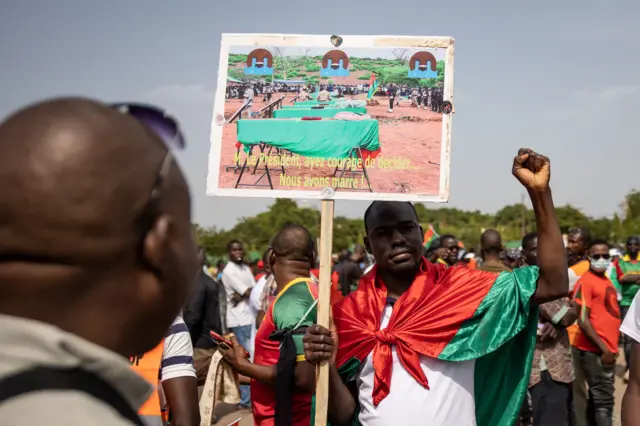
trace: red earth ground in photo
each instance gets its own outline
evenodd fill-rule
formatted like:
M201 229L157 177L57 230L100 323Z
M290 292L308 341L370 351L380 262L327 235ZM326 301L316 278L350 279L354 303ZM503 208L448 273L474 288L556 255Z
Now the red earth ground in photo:
M394 107L393 113L388 113L388 98L384 96L374 96L381 105L367 106L368 114L379 121L379 141L381 149L379 157L389 158L398 157L410 160L414 170L395 170L372 167L367 169L373 192L398 193L402 192L435 195L439 194L440 158L442 131L442 114L412 107L410 101L405 99L400 101L400 105ZM226 171L227 166L233 166L236 152L236 122L224 125L223 130L219 188L234 188L239 175L232 170ZM311 170L293 167L285 168L286 176L321 177L332 177L335 167L325 166ZM273 168L272 179L274 189L318 190L322 188L311 188L300 186L281 186L279 168ZM242 106L242 99L230 99L225 102L225 119L229 118ZM258 170L254 176L246 170L241 180L243 184L255 182L263 174ZM265 104L262 96L255 96L252 111L259 111ZM288 93L282 105L290 105L294 94ZM366 93L349 98L362 100L366 99ZM286 94L282 93L273 93L272 101ZM265 176L259 183L266 184L267 180ZM271 190L267 187L249 189L258 189Z

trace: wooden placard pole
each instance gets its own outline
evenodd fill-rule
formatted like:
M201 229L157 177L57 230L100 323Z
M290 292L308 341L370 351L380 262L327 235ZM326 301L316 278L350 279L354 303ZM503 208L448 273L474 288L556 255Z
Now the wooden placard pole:
M329 199L322 200L321 213L320 248L319 247L320 261L319 296L317 310L317 324L329 329L330 321L330 309L332 262L333 229L334 213L334 201ZM318 367L318 376L316 389L315 412L315 426L327 426L327 420L329 373L329 364L323 364Z

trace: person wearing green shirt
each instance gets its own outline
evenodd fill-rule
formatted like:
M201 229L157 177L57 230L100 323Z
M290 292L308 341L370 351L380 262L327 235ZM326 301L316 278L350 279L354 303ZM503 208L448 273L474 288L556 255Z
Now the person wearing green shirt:
M636 236L632 236L627 239L626 246L626 254L621 258L617 259L612 270L610 278L622 296L620 304L622 319L624 319L638 290L640 290L640 260L638 254L640 250L640 237ZM625 358L627 365L627 370L625 374L625 381L628 381L628 368L630 361L630 357L633 340L623 334L623 339Z

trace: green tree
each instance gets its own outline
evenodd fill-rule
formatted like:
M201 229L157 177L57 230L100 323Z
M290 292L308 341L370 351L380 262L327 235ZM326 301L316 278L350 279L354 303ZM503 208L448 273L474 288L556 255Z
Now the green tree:
M226 256L226 244L233 239L237 239L243 242L247 251L263 252L268 246L270 240L279 228L288 223L295 223L305 226L315 239L319 237L320 212L315 209L298 206L295 201L287 199L277 199L268 210L255 216L239 219L237 224L230 230L221 230L214 227L205 229L195 224L194 232L199 244L206 248L208 255L221 259ZM431 224L439 234L451 233L464 242L467 248L478 247L480 235L486 229L497 229L502 235L504 242L522 239L524 232L535 231L535 221L533 211L522 204L515 204L505 206L492 215L478 211L468 211L452 208L428 208L421 204L415 204L417 216L424 230ZM557 207L556 211L560 225L564 232L570 227L579 226L589 227L595 236L618 244L623 243L627 236L640 233L640 220L628 213L640 195L635 190L626 197L627 216L623 219L616 215L611 218L590 218L578 209L570 205ZM349 248L355 243L363 242L365 231L362 219L338 216L334 217L333 252Z

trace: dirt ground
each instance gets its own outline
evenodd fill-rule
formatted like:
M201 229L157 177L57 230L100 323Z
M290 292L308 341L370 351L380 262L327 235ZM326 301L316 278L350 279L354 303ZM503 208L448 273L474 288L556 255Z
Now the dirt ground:
M436 195L439 191L440 155L442 132L442 114L412 107L409 100L402 100L399 106L394 107L393 113L388 113L388 97L374 97L379 101L380 105L367 108L368 114L379 121L379 140L381 148L380 156L387 158L397 157L410 160L414 170L394 170L369 167L368 172L373 191L386 193L405 192ZM236 123L224 125L220 174L220 188L234 188L238 175L232 170L226 171L226 166L232 166L236 148ZM313 170L297 169L292 167L285 169L288 176L304 176L331 177L334 171L333 167L321 167ZM225 117L229 118L242 104L242 100L232 99L225 102ZM282 187L279 183L279 174L277 170L272 177L275 189L310 189L301 187ZM261 174L259 171L256 175L245 174L242 178L242 183L254 183ZM263 107L262 97L255 97L253 110L257 111ZM290 94L285 100L283 105L291 105L290 101L294 95ZM353 98L365 99L366 95L362 94ZM276 99L283 94L276 93L272 99ZM266 183L265 177L260 183Z
M220 410L221 417L216 425L221 426L226 426L240 417L241 417L240 426L253 426L253 418L250 410L233 411L233 407L220 407L221 411ZM622 398L626 387L622 379L624 369L623 365L618 365L617 370L617 374L615 386L615 405L613 426L620 426L620 414ZM415 423L420 425L420 422Z

